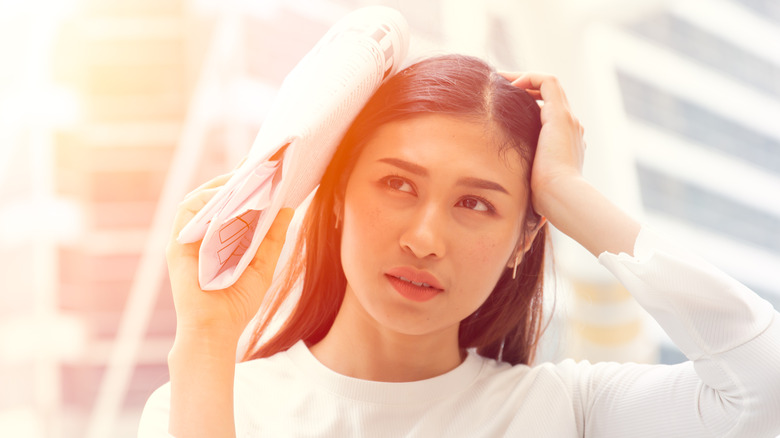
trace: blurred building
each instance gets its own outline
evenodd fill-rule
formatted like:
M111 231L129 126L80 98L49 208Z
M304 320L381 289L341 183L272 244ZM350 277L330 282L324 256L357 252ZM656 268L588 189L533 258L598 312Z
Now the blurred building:
M180 0L148 1L86 1L80 3L76 12L64 22L55 43L53 69L57 80L75 90L82 102L82 115L77 123L57 133L54 149L57 194L76 200L83 209L83 235L76 241L59 247L59 286L56 306L59 311L78 316L85 325L87 340L82 356L64 363L60 367L61 411L62 437L83 436L91 413L95 410L102 381L106 378L109 358L114 350L123 310L128 300L154 217L155 210L186 115L191 92L194 62L189 51L192 46L186 3ZM145 337L134 357L127 389L117 400L119 410L130 414L115 417L123 429L131 430L138 407L146 399L150 387L166 380L165 358L175 324L175 313L164 281L159 281L154 308L144 331Z
M0 69L0 136L9 147L0 150L0 351L0 436L133 437L142 405L152 390L168 380L166 358L173 339L175 318L167 282L163 252L176 203L197 184L232 168L246 152L283 77L334 21L351 9L376 2L348 0L230 2L171 0L83 0L58 19L25 14L16 27L32 29L19 39L31 49L44 48L37 65L32 53L0 45L6 59L23 59ZM556 0L547 2L447 0L416 2L382 1L402 11L413 29L412 57L451 50L483 56L500 68L546 70L560 76L586 129L590 156L585 173L617 202L660 231L690 247L780 307L780 284L772 277L780 268L780 126L773 120L780 111L780 35L780 8L770 0L648 1L637 2ZM564 293L559 294L545 357L676 362L682 358L624 292L587 256L582 256L563 238L556 240ZM63 120L13 108L16 83L31 89L50 82L71 90L80 102L77 120ZM30 81L30 68L45 66L40 83ZM28 333L47 320L46 330ZM36 227L53 227L43 234Z
M780 270L780 126L776 121L780 109L780 7L777 2L756 0L720 0L703 2L684 2L625 25L615 46L622 52L636 54L614 62L635 156L642 201L648 222L697 252L780 308L780 285L774 277ZM674 347L664 342L661 357L666 362L683 360Z

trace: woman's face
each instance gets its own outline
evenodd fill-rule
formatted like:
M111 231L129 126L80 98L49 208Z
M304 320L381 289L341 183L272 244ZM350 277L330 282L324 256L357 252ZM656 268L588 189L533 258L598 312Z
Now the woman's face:
M347 182L343 203L342 263L348 284L344 304L359 313L378 328L409 335L440 333L457 334L459 323L478 308L488 297L503 271L513 265L524 222L528 189L520 155L512 149L503 154L498 147L500 138L494 126L445 115L427 114L386 124L378 129L365 146Z

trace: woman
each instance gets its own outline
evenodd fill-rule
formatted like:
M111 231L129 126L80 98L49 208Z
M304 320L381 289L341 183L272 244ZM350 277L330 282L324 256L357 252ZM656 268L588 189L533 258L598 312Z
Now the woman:
M779 433L780 389L780 319L772 307L739 284L687 254L671 248L608 201L580 176L585 147L580 124L572 115L557 79L542 74L499 75L479 60L459 55L427 59L400 72L380 88L352 125L338 149L307 212L297 254L303 254L288 272L287 290L302 277L301 300L290 318L274 338L258 343L266 324L259 325L247 362L233 364L240 333L258 309L280 251L291 212L282 210L249 269L233 287L219 292L202 292L197 285L197 244L180 245L170 240L168 262L177 314L177 336L169 358L171 381L151 397L141 422L140 436L248 436L667 436L773 436ZM541 326L541 291L547 221L580 243L609 268L659 321L693 362L670 366L574 363L531 365ZM191 193L180 206L173 236L227 179L222 176ZM264 316L268 322L278 305Z

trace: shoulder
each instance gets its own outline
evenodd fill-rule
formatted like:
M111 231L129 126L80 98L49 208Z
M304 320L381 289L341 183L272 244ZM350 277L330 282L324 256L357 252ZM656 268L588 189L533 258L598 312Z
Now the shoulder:
M168 424L169 420L171 390L170 389L170 381L159 387L150 395L145 404L139 421L138 432L138 437L167 437Z
M264 409L270 411L276 403L290 395L292 388L296 387L299 374L294 363L289 358L287 352L282 352L270 357L237 363L235 367L234 390L235 408L237 427L243 431L251 421ZM169 381L156 389L149 397L144 406L139 423L139 436L148 437L168 437L167 432L170 412L171 386Z
M491 393L505 393L508 398L532 393L537 389L551 397L568 399L571 393L574 382L578 381L583 374L587 374L592 365L586 362L577 362L570 359L557 363L543 363L531 366L527 365L514 365L485 358L481 358L482 366L475 386L489 387Z
M257 398L258 390L267 395L275 393L285 387L289 388L302 374L297 363L290 358L288 351L283 351L269 357L237 363L235 368L234 391L235 399L240 400L245 397L252 398Z
M548 394L566 398L578 398L584 393L588 393L610 383L614 383L634 378L638 375L647 375L654 372L669 371L673 368L688 368L690 364L673 367L658 365L628 363L604 362L592 363L586 360L580 361L572 359L566 359L559 362L545 362L531 366L523 365L511 365L484 358L483 370L480 374L481 384L486 385L491 385L513 391L527 392L536 389L544 389Z

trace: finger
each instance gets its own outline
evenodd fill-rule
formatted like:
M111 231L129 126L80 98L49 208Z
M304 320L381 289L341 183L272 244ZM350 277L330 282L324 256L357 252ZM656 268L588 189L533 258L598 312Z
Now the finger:
M540 72L522 72L522 73L515 75L513 80L511 81L513 85L524 89L541 90L543 85L546 83L551 85L555 82L557 82L557 78L552 75Z
M541 105L543 104L543 100L541 94L538 90L528 90L527 88L526 93L527 93L535 100Z
M524 88L516 85L515 81L524 75L526 73L520 72L507 72L499 71L497 73L506 79L511 83L519 88L523 88L534 100L542 100L541 94L539 90L533 89Z
M185 200L190 197L197 194L200 191L213 188L223 186L235 173L235 169L229 173L218 176L204 183L198 187L187 194L184 198Z
M202 189L198 192L194 192L179 204L174 220L172 231L172 238L175 240L180 232L186 225L221 189L221 187L210 188Z
M248 269L258 276L265 282L270 283L286 239L287 230L294 214L293 208L285 208L280 210L260 245L256 254L249 266Z
M538 91L542 99L545 103L556 102L561 102L567 109L569 105L567 97L559 81L555 76L547 74L535 72L526 72L511 82L512 84L527 91Z
M510 82L514 81L523 75L523 72L514 72L498 71L497 73L501 76L505 78Z

